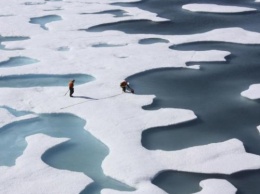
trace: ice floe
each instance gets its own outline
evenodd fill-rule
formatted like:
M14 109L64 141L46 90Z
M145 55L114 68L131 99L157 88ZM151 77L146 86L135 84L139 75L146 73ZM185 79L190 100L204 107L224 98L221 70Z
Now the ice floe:
M233 6L229 6L213 4L187 4L183 6L182 7L182 8L190 11L197 12L205 12L222 13L238 13L245 12L256 11L256 9L252 8L243 7Z
M241 95L250 99L255 100L260 98L260 84L254 84L250 86L248 90L242 92Z
M197 34L182 36L175 37L178 39L176 40L177 44L180 44L192 42L213 41L228 42L232 43L251 44L258 44L260 43L259 38L260 38L260 34L256 32L248 31L241 28L233 27L235 28L230 28L216 29L205 33ZM233 35L236 34L236 36Z
M221 193L230 194L234 194L238 191L237 190L232 184L231 185L228 181L220 179L208 179L200 182L200 186L202 187L202 191L193 194L217 194Z

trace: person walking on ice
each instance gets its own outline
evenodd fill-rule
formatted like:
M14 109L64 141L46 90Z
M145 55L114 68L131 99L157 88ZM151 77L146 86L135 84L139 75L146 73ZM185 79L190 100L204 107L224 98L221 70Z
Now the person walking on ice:
M123 92L126 92L126 90L130 90L131 93L134 93L134 90L130 87L128 82L125 80L124 81L120 83L120 87L121 87Z
M73 97L74 89L74 84L75 80L71 80L69 83L69 85L70 97Z

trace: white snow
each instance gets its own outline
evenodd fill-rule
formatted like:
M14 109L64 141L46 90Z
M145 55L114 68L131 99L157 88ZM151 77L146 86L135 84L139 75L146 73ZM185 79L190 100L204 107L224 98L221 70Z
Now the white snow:
M250 99L255 100L260 98L260 84L254 84L250 86L248 90L242 92L241 95Z
M235 27L233 28L229 28L215 29L211 31L203 33L190 35L182 36L184 35L175 36L176 40L176 44L180 44L193 42L212 41L216 41L233 43L242 44L259 44L260 42L259 37L260 39L260 34L255 32L245 30L241 28Z
M87 121L86 129L109 147L110 151L102 165L105 174L136 188L136 194L166 193L149 182L152 178L162 171L170 169L190 172L231 174L239 171L260 168L260 157L246 152L242 143L238 140L234 139L222 142L175 151L150 151L141 146L141 134L146 129L158 126L165 126L184 122L196 119L196 115L190 110L169 108L150 111L145 110L141 107L152 103L154 96L123 94L118 84L128 76L153 69L174 67L187 68L186 62L211 61L224 61L229 52L217 50L203 51L175 51L168 48L170 46L184 43L206 41L219 41L243 44L260 44L260 34L239 28L231 28L217 29L200 34L172 36L166 35L140 34L127 34L118 31L88 32L79 30L106 23L146 19L154 22L167 21L153 13L135 8L123 7L111 4L120 0L101 1L91 0L84 0L49 2L42 0L0 0L1 15L12 15L0 18L0 36L27 36L31 39L20 41L1 42L8 48L24 48L24 50L1 50L0 62L16 56L25 56L39 60L38 64L9 68L1 68L1 76L29 74L57 74L80 73L90 74L96 78L94 81L75 87L75 96L82 96L96 98L100 100L90 100L79 98L70 98L64 95L68 87L1 88L0 105L10 106L15 109L32 111L36 113L46 113L69 112L81 117ZM41 134L27 137L28 145L23 155L18 158L14 167L0 167L1 193L16 193L20 191L26 193L78 193L92 181L87 176L80 173L52 168L41 161L41 156L47 149L67 140L53 138ZM234 187L218 180L203 182L203 188L201 192L211 194L211 189L217 189L218 193L233 193ZM62 20L46 24L49 30L44 30L38 25L29 23L30 18L56 14L61 16ZM142 45L137 42L146 38L163 38L170 43ZM13 122L17 119L1 108L1 126ZM128 13L123 17L115 17L111 14L94 14L101 11L119 9ZM116 193L131 193L106 189L101 192L105 194ZM105 44L118 45L118 47L92 47L96 44ZM58 51L60 47L67 47L68 51ZM217 188L213 187L214 183L225 186ZM190 66L189 68L198 68L198 66ZM25 2L32 2L26 6ZM10 188L10 184L17 185Z
M202 187L202 191L193 194L217 194L221 193L230 194L234 194L238 191L237 190L232 184L225 180L219 179L208 179L200 182L200 186Z
M193 4L187 4L182 6L183 9L195 12L205 12L222 13L238 13L245 12L256 11L256 9L252 8L243 7L235 6L228 6L213 4L201 4L195 3Z
M195 69L200 69L200 65L191 65L186 68Z
M236 139L232 139L227 141L219 143L214 143L203 146L198 146L185 149L173 152L172 156L168 153L163 152L159 151L155 154L163 155L161 154L168 155L169 160L164 160L169 167L170 168L173 163L177 170L184 171L194 172L213 173L230 174L248 169L258 169L260 166L260 156L248 153L245 150L242 142ZM250 165L248 162L250 159ZM182 160L178 159L182 158Z

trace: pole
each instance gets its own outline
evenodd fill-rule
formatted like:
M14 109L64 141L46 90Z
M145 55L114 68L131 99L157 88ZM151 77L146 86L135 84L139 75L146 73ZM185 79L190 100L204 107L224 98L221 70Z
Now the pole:
M65 94L64 96L66 96L66 94L70 91L68 90Z

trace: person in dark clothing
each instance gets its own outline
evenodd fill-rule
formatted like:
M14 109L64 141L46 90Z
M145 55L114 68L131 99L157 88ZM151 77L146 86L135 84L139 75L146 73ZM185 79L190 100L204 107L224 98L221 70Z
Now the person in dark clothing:
M73 97L74 89L74 84L75 80L71 80L69 83L70 97Z
M132 93L134 93L134 90L130 87L128 82L125 80L124 81L120 83L120 87L121 87L123 92L127 92L125 91L128 90Z

